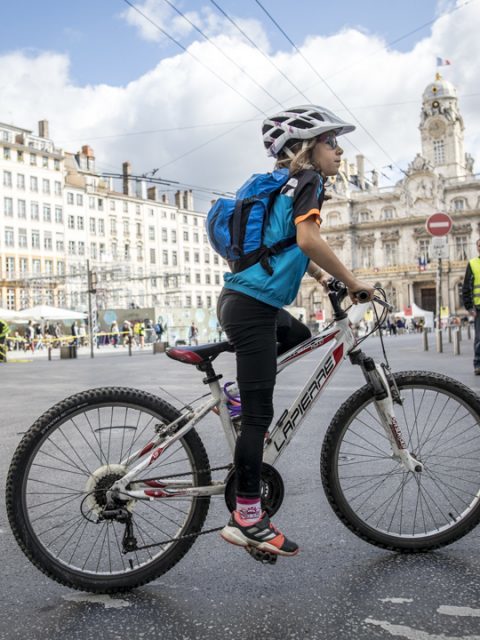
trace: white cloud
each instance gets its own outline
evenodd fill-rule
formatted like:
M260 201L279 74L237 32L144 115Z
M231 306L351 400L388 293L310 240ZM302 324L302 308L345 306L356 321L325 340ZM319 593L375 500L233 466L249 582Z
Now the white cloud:
M124 87L103 85L75 86L70 78L68 57L54 52L30 54L15 52L0 57L0 120L27 128L34 128L38 119L46 118L50 121L52 138L68 150L75 151L84 143L94 148L100 168L120 171L123 160L130 160L136 174L161 167L160 175L187 183L234 190L251 172L268 169L272 163L264 155L259 131L263 115L223 84L187 54L181 53L163 59L147 73ZM457 86L466 127L466 149L480 160L480 113L478 97L467 97L478 92L480 73L476 60L480 49L477 26L480 22L480 6L478 2L437 19L430 34L405 53L386 49L382 38L351 29L326 37L310 35L302 45L302 51L332 88L352 110L368 131L389 154L383 153L375 142L360 128L348 137L367 157L367 169L389 165L392 159L404 169L420 149L418 126L422 93L426 85L434 79L436 55L451 59L453 65L442 69L443 75ZM287 105L305 103L305 97L296 95L292 86L251 46L219 22L210 12L202 10L198 15L198 24L216 34L215 42L276 98ZM208 42L194 40L188 49L262 110L270 114L280 108L246 76L228 62ZM351 118L318 77L294 51L272 53L272 59L305 95L309 100L329 107L347 119ZM221 136L234 125L180 129L193 125L252 120ZM120 135L159 129L173 129L147 135ZM260 24L255 27L265 49L268 45ZM347 143L346 155L353 160L358 151ZM145 12L162 5L145 0ZM250 34L253 22L242 24ZM188 151L206 145L192 153Z

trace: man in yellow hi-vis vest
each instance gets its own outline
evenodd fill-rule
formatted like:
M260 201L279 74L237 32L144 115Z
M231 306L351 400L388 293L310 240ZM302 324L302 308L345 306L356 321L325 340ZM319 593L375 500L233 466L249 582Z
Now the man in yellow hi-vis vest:
M472 258L468 263L466 271L462 290L464 305L467 310L474 315L475 328L474 349L474 371L475 375L480 375L480 238L476 243L478 257Z

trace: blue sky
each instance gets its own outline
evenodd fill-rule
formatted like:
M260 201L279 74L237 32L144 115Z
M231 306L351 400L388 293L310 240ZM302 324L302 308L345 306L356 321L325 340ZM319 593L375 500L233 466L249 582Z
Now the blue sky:
M128 7L123 0L83 0L76 2L69 0L17 0L3 5L0 27L0 52L22 49L33 54L39 51L51 50L68 54L71 62L71 76L73 81L82 85L102 83L123 85L149 70L160 59L177 53L181 50L165 38L160 42L145 41L121 16ZM355 27L372 34L379 34L388 42L392 42L434 19L437 12L437 0L405 0L401 1L369 0L362 2L347 0L338 3L321 0L302 0L297 3L267 0L262 3L295 43L301 43L306 36L312 34L331 35L346 27ZM273 50L289 49L289 45L254 0L219 0L218 4L231 16L257 19L264 25ZM392 46L399 51L406 51L431 29L428 25ZM184 13L198 9L200 2L189 0L178 1L174 4ZM192 36L183 39L182 44L187 45L193 40ZM160 6L165 0L157 0Z
M268 56L268 60L232 26L209 0L130 0L133 4L176 39L184 49L177 47L123 0L17 0L3 5L0 31L0 121L36 131L38 119L49 119L52 139L67 151L77 151L83 143L94 147L99 171L120 171L122 162L129 159L137 175L157 169L160 176L185 183L232 191L252 172L271 168L271 160L265 156L259 133L262 119L287 106L316 102L357 124L357 131L344 140L345 153L352 163L359 152L365 155L366 169L383 172L387 185L393 185L420 150L418 124L423 89L434 79L436 55L452 60L452 65L441 69L443 75L456 86L466 127L466 151L480 156L480 81L478 25L480 21L480 0L375 0L332 2L301 0L295 2L262 0L263 5L302 52L302 57L271 22L255 0L214 0ZM207 42L168 5L170 1L212 40Z

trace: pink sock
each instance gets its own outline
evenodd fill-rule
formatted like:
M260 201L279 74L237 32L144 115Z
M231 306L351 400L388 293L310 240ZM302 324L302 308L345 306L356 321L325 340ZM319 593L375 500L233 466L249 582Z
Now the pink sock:
M262 511L260 498L245 498L237 496L236 503L236 519L241 525L251 524L261 519L262 515Z

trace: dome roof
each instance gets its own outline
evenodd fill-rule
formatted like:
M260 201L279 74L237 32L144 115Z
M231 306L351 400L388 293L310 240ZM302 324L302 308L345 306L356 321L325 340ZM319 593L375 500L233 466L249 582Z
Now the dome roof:
M456 89L452 83L442 78L440 74L437 73L436 76L435 81L426 87L423 93L423 100L431 100L437 98L457 98L457 94Z

